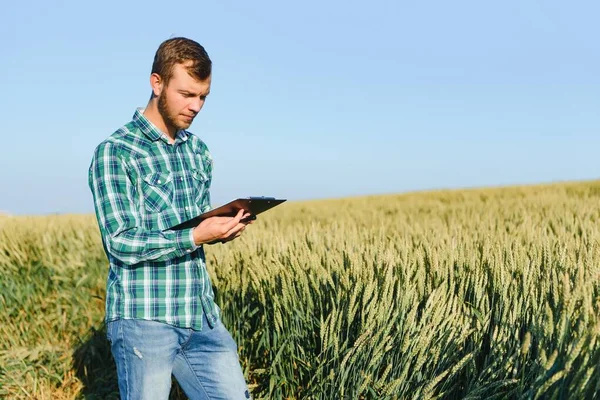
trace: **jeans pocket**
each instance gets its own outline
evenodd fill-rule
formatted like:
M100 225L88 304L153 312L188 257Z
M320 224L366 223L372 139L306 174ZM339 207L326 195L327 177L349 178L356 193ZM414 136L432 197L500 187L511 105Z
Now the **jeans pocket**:
M110 321L105 324L106 332L106 337L107 341L111 344L113 343L114 334L113 332L118 321L116 320L112 321Z

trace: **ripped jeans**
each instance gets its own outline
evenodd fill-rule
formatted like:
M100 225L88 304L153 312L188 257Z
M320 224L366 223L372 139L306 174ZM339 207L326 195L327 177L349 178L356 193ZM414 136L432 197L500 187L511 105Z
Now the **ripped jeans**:
M171 376L173 375L189 399L193 400L236 399L248 400L250 397L238 358L236 343L220 320L211 329L204 314L203 328L201 332L190 329L183 329L159 322L143 320L117 320L107 323L107 337L111 345L111 351L116 363L120 396L126 400L167 400L171 389Z

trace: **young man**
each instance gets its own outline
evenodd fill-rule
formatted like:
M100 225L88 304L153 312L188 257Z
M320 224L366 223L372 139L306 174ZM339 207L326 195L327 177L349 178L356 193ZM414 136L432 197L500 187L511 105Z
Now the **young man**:
M190 399L246 399L250 397L238 359L236 343L220 320L220 309L215 303L210 279L206 269L203 245L229 241L239 237L248 223L242 221L247 215L241 211L234 218L220 217L209 218L192 229L172 231L168 228L210 209L209 189L212 177L212 159L205 143L186 130L200 111L210 90L212 63L203 47L195 41L184 38L175 38L164 41L156 52L150 78L152 94L146 108L136 109L132 120L99 144L94 152L89 170L89 186L93 196L96 215L109 265L106 301L107 336L117 367L119 388L122 399L167 399L170 391L172 373Z

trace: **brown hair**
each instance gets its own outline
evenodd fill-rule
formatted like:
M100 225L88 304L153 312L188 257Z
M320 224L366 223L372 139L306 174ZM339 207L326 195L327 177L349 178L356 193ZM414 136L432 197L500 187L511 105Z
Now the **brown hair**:
M206 79L211 75L212 63L204 47L195 41L184 37L176 37L163 41L157 50L155 55L151 73L157 73L167 86L172 76L173 69L176 64L186 63L190 61L192 62L187 68L188 73L196 79L202 81Z

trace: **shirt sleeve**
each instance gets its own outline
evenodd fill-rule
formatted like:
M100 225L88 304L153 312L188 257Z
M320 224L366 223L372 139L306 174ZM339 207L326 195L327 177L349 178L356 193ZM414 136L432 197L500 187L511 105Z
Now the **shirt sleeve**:
M197 141L198 151L201 157L205 174L206 174L206 182L205 187L206 189L202 195L201 202L201 212L207 212L212 209L210 193L210 188L212 181L213 164L213 159L211 154L205 142L196 137Z
M190 253L198 248L193 239L193 228L175 231L146 230L142 227L135 206L136 190L127 173L127 165L118 152L118 145L107 141L100 144L95 151L89 169L89 185L93 198L96 216L107 253L126 264L131 265L146 261L164 261Z

